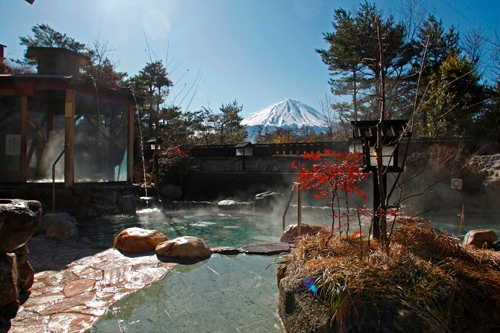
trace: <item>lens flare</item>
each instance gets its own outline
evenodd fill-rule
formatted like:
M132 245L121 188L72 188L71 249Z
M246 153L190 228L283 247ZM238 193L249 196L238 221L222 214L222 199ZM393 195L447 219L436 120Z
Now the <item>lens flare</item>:
M314 294L316 294L318 290L317 286L315 284L315 279L313 278L309 278L305 280L304 285L307 288Z

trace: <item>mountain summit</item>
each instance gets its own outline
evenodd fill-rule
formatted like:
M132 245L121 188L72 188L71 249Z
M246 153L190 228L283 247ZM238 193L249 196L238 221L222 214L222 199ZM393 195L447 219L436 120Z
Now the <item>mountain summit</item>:
M321 113L297 100L287 99L271 106L261 111L247 119L243 120L241 124L247 127L248 137L252 142L256 137L259 127L264 132L274 131L276 128L295 129L306 127L317 132L321 132L326 130L324 118Z

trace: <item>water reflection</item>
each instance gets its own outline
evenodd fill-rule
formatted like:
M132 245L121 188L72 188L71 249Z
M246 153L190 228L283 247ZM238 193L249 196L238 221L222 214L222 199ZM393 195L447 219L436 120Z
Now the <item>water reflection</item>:
M275 275L274 257L241 254L236 256L228 256L214 255L209 259L193 265L178 265L163 279L115 303L105 316L92 328L91 332L230 332L282 332L276 314L278 302L278 292Z
M263 243L271 243L279 241L282 232L280 220L265 216L239 213L231 214L219 214L215 212L205 213L198 213L189 211L169 213L153 208L139 210L135 216L121 215L100 217L82 222L79 226L80 236L89 238L95 246L111 246L115 236L124 229L131 227L139 227L147 229L155 229L161 231L170 239L182 236L194 236L202 238L210 247L222 246L237 247Z

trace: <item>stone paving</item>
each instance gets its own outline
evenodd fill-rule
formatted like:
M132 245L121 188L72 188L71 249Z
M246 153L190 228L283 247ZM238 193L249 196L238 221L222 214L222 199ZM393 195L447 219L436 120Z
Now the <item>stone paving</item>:
M168 263L160 261L154 252L134 255L125 255L113 248L98 248L79 243L67 243L46 238L42 236L34 236L27 244L30 253L25 256L35 271L34 283L26 299L19 308L16 317L12 319L9 333L49 333L84 332L89 331L96 322L106 314L108 308L119 300L148 286L164 277L176 263ZM223 253L264 254L274 254L289 251L289 245L284 243L276 243L244 247L239 249L225 248L211 249L215 252ZM227 262L222 266L229 270L236 269ZM241 274L249 275L245 268ZM189 307L197 307L196 302ZM266 321L276 321L267 317ZM183 304L182 309L189 305ZM235 271L241 271L242 267Z
M26 257L35 271L35 280L27 300L21 305L15 318L11 319L11 327L8 333L41 332L83 332L89 329L105 312L110 305L127 295L145 287L162 278L174 264L159 261L154 253L129 256L124 255L115 249L102 249L94 248L84 245L64 243L38 236L31 239L28 243L29 253Z

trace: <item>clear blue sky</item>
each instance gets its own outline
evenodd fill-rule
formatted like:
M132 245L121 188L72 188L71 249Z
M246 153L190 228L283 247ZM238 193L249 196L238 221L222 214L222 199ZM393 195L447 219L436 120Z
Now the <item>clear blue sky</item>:
M205 106L217 111L221 105L235 100L242 105L244 118L286 98L296 99L320 111L319 101L330 91L328 69L315 52L315 48L327 48L322 33L332 31L331 23L334 9L341 8L352 10L359 1L339 0L35 0L33 6L23 0L0 0L0 44L7 45L6 58L23 58L24 47L19 45L19 36L32 35L31 29L35 24L46 23L56 30L87 44L98 38L115 51L108 56L119 63L118 70L126 72L131 76L137 74L149 59L147 42L154 58L168 62L168 69L175 84L170 101L186 110L191 97L190 112ZM489 31L496 29L500 32L500 2L489 0L423 0L431 11L448 26L453 25L462 31L480 27ZM374 1L379 9L399 17L400 0ZM192 84L196 87L186 97L186 92ZM202 78L197 80L198 70Z

